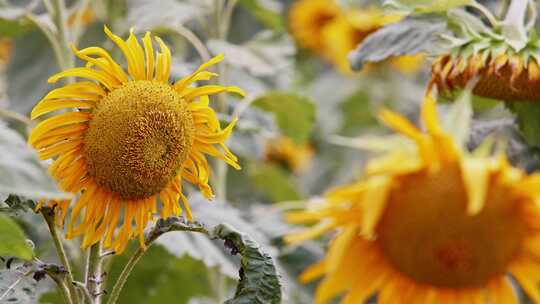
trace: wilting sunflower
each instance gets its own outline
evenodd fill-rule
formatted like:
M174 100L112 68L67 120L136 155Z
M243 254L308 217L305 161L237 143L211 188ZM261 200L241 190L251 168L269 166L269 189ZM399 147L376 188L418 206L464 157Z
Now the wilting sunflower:
M453 55L443 55L434 61L432 68L432 82L441 92L464 88L471 79L479 78L473 89L475 95L507 101L540 101L540 68L537 57L527 55L528 53L513 54L512 52L498 52L491 50L485 50L469 55L458 52Z
M223 144L231 133L235 121L222 130L215 112L209 106L209 95L224 92L244 93L239 88L214 85L192 86L195 81L206 80L218 75L205 70L224 58L220 55L203 64L192 74L175 82L170 82L171 54L169 49L159 37L154 38L160 48L159 52L154 51L152 37L149 32L142 38L143 48L132 30L126 42L105 28L105 33L121 50L127 60L127 73L111 57L108 52L99 47L90 47L80 50L74 49L74 55L87 62L87 66L68 69L48 78L51 84L63 78L74 77L87 79L52 90L36 105L31 114L33 119L58 110L73 109L52 116L39 123L30 134L29 143L37 149L41 159L55 159L48 170L64 191L81 194L74 202L67 230L67 238L84 235L83 248L104 239L104 246L122 252L131 238L138 237L142 247L144 243L143 230L153 215L159 214L163 217L181 214L181 209L177 201L181 200L188 219L193 219L188 202L182 192L182 180L196 185L207 198L214 196L208 184L210 169L205 155L218 158L238 169L237 159ZM59 204L65 217L69 204Z
M430 86L436 86L440 92L451 92L456 89L463 89L472 80L476 81L473 88L473 93L480 96L507 101L540 101L540 56L539 39L534 31L534 27L530 28L524 37L519 38L520 43L516 43L514 38L515 32L509 31L503 31L498 27L485 26L479 18L464 12L453 14L454 22L456 26L452 27L452 32L441 36L447 48L432 64L432 78ZM473 27L466 26L470 21L481 26ZM465 16L469 21L461 19Z
M321 35L322 30L326 24L340 14L340 10L334 0L299 0L294 3L290 9L288 18L289 28L292 35L295 39L299 46L317 52L321 52L323 47L323 41Z
M390 152L367 163L364 178L357 182L329 191L323 203L306 210L288 214L288 221L300 223L319 222L310 229L287 237L288 242L298 242L337 229L335 236L324 259L306 270L300 277L305 282L324 276L316 291L315 303L325 303L339 294L345 293L340 303L359 304L377 292L379 303L518 303L518 297L511 283L511 275L536 303L540 303L540 212L538 201L540 175L529 175L511 166L503 155L490 156L490 146L485 144L472 153L465 152L450 135L442 129L438 121L435 101L428 96L422 110L422 120L427 132L421 132L405 118L393 112L383 111L381 117L384 122L408 139L404 142L393 137L393 145L385 144Z
M298 144L288 137L283 136L278 138L269 140L266 144L265 155L266 161L282 163L293 172L299 174L305 171L308 167L313 157L313 149L309 143Z

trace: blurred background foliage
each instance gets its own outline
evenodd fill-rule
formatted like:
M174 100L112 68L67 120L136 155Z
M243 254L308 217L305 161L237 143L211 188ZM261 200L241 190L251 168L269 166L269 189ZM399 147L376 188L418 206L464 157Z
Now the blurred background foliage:
M429 58L415 57L413 63L394 59L365 67L361 72L351 72L343 56L359 44L359 31L372 32L389 22L377 20L370 24L349 24L338 18L326 34L334 51L322 52L323 46L311 49L289 33L298 24L289 13L296 0L230 0L225 2L212 0L67 0L70 40L79 47L100 45L109 50L114 49L103 33L103 25L108 25L117 34L125 36L132 27L139 33L152 31L164 38L174 53L172 74L176 79L185 75L211 56L223 52L226 59L219 69L225 83L242 87L249 94L243 101L223 98L219 112L224 122L240 115L236 129L228 144L241 159L242 171L216 171L226 175L226 195L210 203L194 193L189 197L195 218L207 224L228 223L255 239L277 262L283 285L283 303L311 303L313 285L303 286L295 281L299 271L322 257L324 242L309 242L295 246L284 246L281 236L294 229L282 221L282 211L301 206L305 200L318 197L331 187L359 176L366 154L358 150L352 137L369 134L384 134L388 131L377 123L375 113L384 105L415 119L429 76ZM20 0L0 0L0 115L0 195L1 209L6 215L0 214L0 257L16 256L17 260L3 259L0 271L0 294L22 277L10 298L13 303L60 303L52 284L46 280L39 281L20 275L28 272L24 263L33 248L42 261L55 262L55 257L45 225L32 211L31 201L7 196L8 192L26 198L62 196L25 143L29 122L27 117L31 108L51 87L46 78L60 69L53 49L44 32L57 30L42 1ZM239 260L223 247L221 241L210 240L204 236L182 232L172 232L159 239L137 266L122 293L120 303L221 303L233 295L238 277ZM508 110L488 100L474 98L475 118L469 145L474 148L488 133L508 137L508 151L513 162L532 170L539 166L532 147L525 146ZM365 14L367 10L381 6L379 1L341 0L338 14ZM129 254L108 258L106 267L110 290ZM216 3L224 3L225 22L216 24ZM82 260L77 244L70 241L68 249L72 260ZM496 2L483 1L497 10ZM75 268L75 276L84 270Z

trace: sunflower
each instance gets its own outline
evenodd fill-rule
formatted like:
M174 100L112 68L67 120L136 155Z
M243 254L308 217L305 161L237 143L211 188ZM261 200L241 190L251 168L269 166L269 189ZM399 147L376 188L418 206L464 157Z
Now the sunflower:
M269 140L266 145L265 154L266 161L271 162L276 162L284 164L288 168L295 173L299 174L304 172L308 168L313 157L313 149L309 143L297 144L291 138L284 136L278 138Z
M188 220L192 219L189 205L182 191L182 180L195 184L208 199L214 195L208 184L210 169L205 155L215 157L238 169L237 158L223 145L234 127L235 121L222 130L215 112L209 106L209 95L224 92L244 93L240 88L214 85L192 86L194 82L208 79L218 75L205 70L223 59L222 54L201 65L194 73L175 82L170 82L171 54L169 49L159 37L154 37L161 50L155 53L151 34L147 33L142 39L142 47L132 30L126 42L105 27L105 33L121 50L127 60L127 74L108 52L99 47L89 47L81 50L73 49L76 56L87 62L86 66L68 69L50 77L48 82L55 83L62 78L73 77L86 79L52 90L36 105L31 114L32 120L57 110L64 110L42 121L30 132L29 143L37 149L42 160L54 159L48 170L64 191L81 195L74 200L67 230L67 238L84 235L82 246L87 247L103 239L105 247L122 253L130 239L139 237L140 245L144 246L144 228L154 215L165 217L180 215L182 211L178 203L181 199ZM59 204L64 217L70 204Z
M372 7L368 8L346 12L329 22L322 30L323 48L323 56L339 69L342 72L348 74L352 72L348 59L348 54L353 50L365 39L371 34L386 25L399 21L402 17L398 15L385 15L383 11L377 8ZM411 56L394 57L389 60L390 64L396 69L405 73L417 72L423 61L423 55L417 55Z
M316 290L315 303L325 303L340 294L344 293L341 303L361 303L377 293L379 303L518 303L518 297L511 283L511 275L536 303L540 303L538 284L540 279L540 208L538 204L540 175L529 175L510 165L504 155L491 155L491 146L485 143L471 153L464 151L449 133L443 130L437 118L436 103L431 97L426 97L421 116L427 132L421 132L405 118L393 112L383 111L380 119L407 139L378 142L379 148L386 147L389 152L369 162L365 170L365 177L358 182L331 190L322 202L306 210L288 214L288 221L299 223L318 223L307 230L285 237L289 243L299 242L338 229L325 258L305 271L301 276L302 281L307 282L320 277L324 277Z
M445 54L436 59L432 66L432 85L436 86L440 92L447 92L465 87L471 79L479 78L473 89L473 93L480 96L507 101L540 101L540 74L539 57L529 56L525 53L514 53L510 51L498 52L489 49L469 55L465 52L455 52L455 55Z
M325 25L340 14L340 10L334 0L299 0L292 5L289 11L288 21L291 34L295 39L298 45L304 48L309 49L315 52L321 52L323 47L323 41L321 36L321 32Z

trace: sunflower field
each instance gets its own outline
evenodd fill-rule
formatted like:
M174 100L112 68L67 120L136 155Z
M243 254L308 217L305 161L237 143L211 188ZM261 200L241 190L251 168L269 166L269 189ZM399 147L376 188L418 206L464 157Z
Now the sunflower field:
M282 304L540 304L540 3L536 0L0 0L0 304Z

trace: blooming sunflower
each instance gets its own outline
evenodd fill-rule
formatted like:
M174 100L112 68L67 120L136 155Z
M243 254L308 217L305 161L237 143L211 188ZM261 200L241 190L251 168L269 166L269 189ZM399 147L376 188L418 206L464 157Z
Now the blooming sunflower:
M68 69L50 77L49 82L54 83L63 78L74 77L87 79L52 90L36 105L31 114L32 119L60 110L73 109L56 114L42 121L30 132L29 143L37 149L42 160L55 159L48 170L64 191L81 195L74 201L67 229L67 238L84 235L82 246L87 247L103 239L105 247L122 253L131 238L139 237L140 245L144 246L143 230L154 214L166 217L182 213L177 201L181 200L188 219L193 219L188 202L182 192L182 181L185 180L197 186L207 198L213 197L212 191L208 184L210 169L205 155L213 156L238 169L237 158L223 145L233 129L234 121L222 130L215 112L209 106L209 95L224 92L244 93L240 88L214 85L192 86L195 81L206 80L218 75L205 70L223 59L222 54L201 65L194 73L175 82L170 83L171 54L169 49L159 37L154 37L161 50L155 53L151 34L147 32L142 40L143 48L132 31L126 41L115 35L105 26L105 33L121 50L127 60L127 73L112 58L107 51L99 47L89 47L81 50L73 49L76 56L87 62L86 66ZM70 204L62 203L60 207L64 217Z
M276 139L272 139L267 142L265 152L266 161L283 163L294 172L298 174L304 172L308 167L313 157L313 149L308 143L300 144L295 143L291 138L283 136Z
M321 35L321 31L327 23L339 15L340 11L334 0L299 0L292 5L289 11L288 21L291 34L295 39L299 46L317 52L321 52L323 45L323 41Z
M537 203L540 175L529 175L509 164L503 155L490 156L486 143L472 153L465 152L438 122L435 99L427 97L422 110L422 120L427 132L421 132L405 118L393 112L383 111L380 119L407 138L406 143L393 137L393 142L401 145L386 145L388 153L367 163L364 178L355 183L337 188L329 192L322 203L309 209L288 214L288 221L299 223L319 222L305 231L287 236L286 240L292 243L315 237L330 230L338 229L325 258L305 271L300 278L305 282L324 276L316 291L315 303L324 303L344 292L341 303L358 304L378 292L378 303L518 303L518 299L510 280L510 274L536 303L540 303L540 292L537 284L540 280L540 208Z

